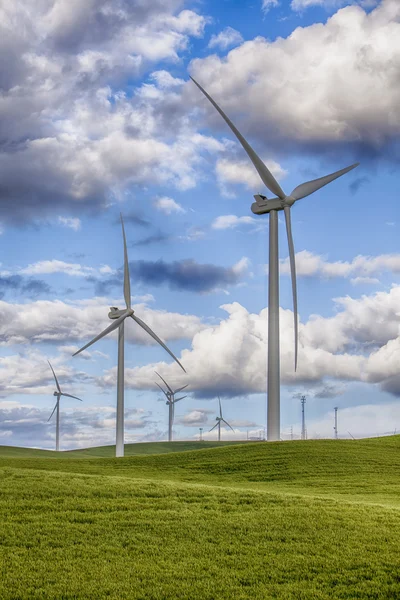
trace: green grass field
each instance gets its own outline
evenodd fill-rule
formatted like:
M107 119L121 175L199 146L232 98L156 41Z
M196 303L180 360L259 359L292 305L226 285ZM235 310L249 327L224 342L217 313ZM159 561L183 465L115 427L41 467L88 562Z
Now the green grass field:
M236 444L184 442L127 445L125 459L112 459L113 447L57 453L0 446L0 600L51 599L135 599L152 600L177 599L197 600L276 599L288 600L352 598L400 599L400 435L370 440L321 440Z

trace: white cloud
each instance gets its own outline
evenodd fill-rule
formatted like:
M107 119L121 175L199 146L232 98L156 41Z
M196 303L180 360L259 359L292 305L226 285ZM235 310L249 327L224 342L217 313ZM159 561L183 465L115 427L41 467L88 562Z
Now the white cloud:
M156 81L157 87L161 89L169 89L174 87L178 87L184 84L186 82L183 80L178 78L174 78L168 71L164 70L158 70L160 71L155 71L151 73L150 78Z
M177 420L180 424L188 426L199 426L207 424L208 420L208 416L212 411L201 409L197 409L191 411L187 414Z
M208 45L209 48L214 48L218 47L223 50L225 50L229 47L236 45L243 42L243 38L241 34L236 30L228 26L217 35L212 35Z
M345 5L354 4L358 4L365 8L373 8L378 4L379 0L292 0L290 5L293 11L301 11L310 7L315 6L320 6L327 9L338 8ZM275 3L278 0L270 0ZM263 0L268 2L269 0Z
M0 345L24 344L45 342L58 343L77 343L81 346L101 332L110 322L108 318L109 306L119 304L113 299L96 298L91 300L83 300L67 303L58 300L54 301L39 301L23 304L10 304L0 300ZM134 304L133 308L141 319L147 323L163 340L191 339L194 334L204 327L199 317L187 314L183 315L149 308L144 304ZM143 345L156 344L149 335L133 322L125 327L125 339L129 342ZM113 331L108 338L115 339L117 334Z
M343 261L329 262L323 256L315 254L306 250L304 250L295 254L296 264L296 271L298 276L311 277L319 276L328 278L339 277L347 277L356 276L350 281L354 284L369 283L375 283L379 280L370 276L389 271L396 274L400 273L400 254L386 254L375 256L368 256L358 255L351 261ZM286 274L290 274L289 258L280 259L280 272Z
M299 323L299 359L297 373L294 372L294 340L292 311L280 309L281 352L281 376L283 385L318 385L320 395L326 395L326 386L341 388L344 381L357 381L367 383L379 383L384 390L400 396L400 377L396 380L400 355L400 286L395 286L388 292L382 292L356 300L348 297L336 299L336 314L328 319L314 314L306 323ZM240 303L235 302L220 307L229 314L216 325L205 327L193 336L191 349L182 350L181 360L190 376L191 391L206 394L221 392L233 396L251 393L264 393L266 388L267 323L267 308L257 314L250 314ZM187 378L175 364L126 369L126 385L135 388L148 389L152 370L160 368L164 376L173 378L177 386L187 384ZM115 385L116 370L103 377L103 385Z
M243 184L254 193L259 192L264 187L257 172L249 159L245 160L236 160L223 158L216 161L216 175L223 195L231 196L232 192L227 185ZM277 180L284 178L287 173L277 162L269 159L264 159L265 164Z
M66 262L53 259L53 260L40 261L36 263L27 266L18 272L29 275L63 273L72 276L83 276L92 275L95 271L95 269L90 267L86 267L76 263L66 263Z
M256 219L252 217L246 216L239 217L235 215L221 215L214 220L210 226L214 229L231 229L235 228L241 224L252 225L258 225Z
M279 6L279 0L262 0L262 9L264 13L266 13L272 8Z
M0 214L1 219L14 221L34 220L46 214L66 212L72 217L61 217L60 224L77 228L74 212L103 206L120 197L128 184L167 183L181 189L193 188L197 179L195 168L202 145L192 140L195 133L182 113L180 97L175 91L182 82L163 71L154 71L151 76L154 83L152 101L135 93L125 94L125 83L139 78L151 63L162 61L177 62L192 37L202 37L207 18L190 10L182 10L183 0L155 0L150 3L127 2L114 4L106 0L80 2L65 0L43 0L33 6L17 0L0 6L0 38L4 66L0 74L2 135L13 152L3 151L0 160L0 178L9 192Z
M79 218L70 218L59 216L58 218L58 222L62 225L69 228L73 229L74 231L78 231L81 227L81 222Z
M159 210L164 213L168 215L174 212L177 213L185 213L186 211L181 205L171 198L167 197L161 197L154 201L154 206Z
M99 268L99 272L102 274L114 274L117 272L108 265L103 265Z
M353 5L341 9L324 23L318 23L305 27L298 27L286 39L279 37L273 42L261 37L246 42L230 51L226 57L211 56L191 61L191 73L222 107L244 135L251 133L281 148L282 140L295 141L320 152L322 143L365 143L376 150L388 146L399 138L400 124L398 109L400 102L400 90L396 69L387 66L397 64L400 56L400 3L396 0L384 0L368 14L359 6ZM217 123L215 109L200 96L197 89L190 91L195 102L206 110L212 122ZM376 73L379 73L380 85L376 85ZM246 120L244 124L237 117L238 113Z
M350 283L353 285L375 284L379 283L379 279L370 277L357 277L350 279Z

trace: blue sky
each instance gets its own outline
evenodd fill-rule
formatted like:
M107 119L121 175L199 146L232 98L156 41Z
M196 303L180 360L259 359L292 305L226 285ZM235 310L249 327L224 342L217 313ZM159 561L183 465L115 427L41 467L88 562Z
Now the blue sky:
M189 383L190 395L176 407L174 439L195 439L214 425L220 394L225 417L236 432L222 431L224 439L243 439L258 432L266 424L266 398L268 217L252 214L253 193L267 193L245 153L219 115L188 77L193 75L223 108L278 179L286 194L303 182L360 162L360 167L292 207L292 220L298 278L299 328L299 367L293 372L293 317L286 234L282 216L279 224L281 333L281 427L283 439L300 435L301 413L299 394L307 395L306 413L308 437L333 437L333 406L338 406L339 435L362 437L400 429L400 274L398 186L400 88L396 69L400 56L400 7L397 1L269 0L207 2L119 0L81 3L64 0L20 1L5 1L0 9L0 48L5 59L0 70L0 141L0 444L54 448L55 422L46 423L53 407L54 382L46 360L51 361L65 391L83 398L83 405L66 398L61 407L62 449L114 443L117 345L114 333L74 359L71 355L107 326L109 305L123 306L122 281L123 249L119 213L124 214L131 273L132 299L135 311L169 346L185 366L187 375L132 322L126 325L126 442L166 439L168 411L155 386L155 369L176 387Z

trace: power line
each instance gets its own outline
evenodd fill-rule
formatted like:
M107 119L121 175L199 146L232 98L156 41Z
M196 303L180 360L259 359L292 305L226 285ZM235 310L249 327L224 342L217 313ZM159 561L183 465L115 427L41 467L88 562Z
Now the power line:
M306 401L306 396L304 395L301 396L302 412L302 424L301 439L304 440L306 439L306 435L305 418L305 408L304 408Z
M338 439L337 419L337 415L338 407L334 407L335 415L335 424L333 428L334 428L335 435L335 439Z

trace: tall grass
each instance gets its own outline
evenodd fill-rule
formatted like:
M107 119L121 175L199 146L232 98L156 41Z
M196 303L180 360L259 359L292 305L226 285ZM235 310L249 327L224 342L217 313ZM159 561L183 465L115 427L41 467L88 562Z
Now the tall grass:
M349 441L316 441L242 445L120 459L96 459L0 458L0 598L5 600L46 599L144 599L148 600L181 599L193 600L246 599L346 599L359 598L400 599L399 507L400 437L375 440Z

